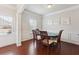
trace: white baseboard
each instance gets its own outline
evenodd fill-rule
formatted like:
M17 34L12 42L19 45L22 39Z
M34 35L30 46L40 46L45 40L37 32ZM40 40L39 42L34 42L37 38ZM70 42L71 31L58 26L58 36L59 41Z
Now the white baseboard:
M79 42L78 41L68 40L63 39L62 41L74 44L79 45Z
M23 45L20 43L15 45L18 47Z
M32 40L30 39L23 39L22 42L29 40Z
M11 45L16 44L16 42L12 42L4 45L1 45L0 48L5 47Z
M18 44L17 46L16 42L13 42L9 43L5 45L1 45L0 48L5 47L11 45L16 44L17 47L22 46L22 44ZM23 42L31 39L25 39L20 42Z

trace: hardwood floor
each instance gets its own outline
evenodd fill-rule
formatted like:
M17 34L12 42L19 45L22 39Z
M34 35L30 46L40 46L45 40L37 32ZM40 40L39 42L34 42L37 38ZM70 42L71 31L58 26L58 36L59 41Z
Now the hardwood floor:
M57 47L52 47L48 50L49 49L45 46L39 43L37 45L36 41L30 40L28 41L23 42L21 47L16 47L16 45L12 45L1 48L0 49L0 55L79 55L79 46L77 45L72 44L64 42L62 42L60 43L62 44Z

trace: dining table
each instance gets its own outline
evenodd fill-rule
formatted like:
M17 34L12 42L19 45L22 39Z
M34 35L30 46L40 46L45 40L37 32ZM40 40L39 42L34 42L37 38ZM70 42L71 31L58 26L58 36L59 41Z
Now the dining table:
M49 35L45 35L43 34L42 36L51 40L53 40L52 45L53 46L57 44L57 41L58 33L51 32L47 32L48 34Z
M57 41L58 33L50 32L46 32L49 34L47 35L43 34L40 36L44 36L42 37L50 39L57 43Z

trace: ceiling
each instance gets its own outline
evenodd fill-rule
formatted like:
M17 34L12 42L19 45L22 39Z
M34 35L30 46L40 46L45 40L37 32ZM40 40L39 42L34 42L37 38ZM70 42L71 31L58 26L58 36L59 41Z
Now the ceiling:
M25 6L25 10L27 10L37 13L41 15L45 15L49 13L54 12L68 8L78 5L76 4L52 4L52 8L47 8L48 4L26 4Z

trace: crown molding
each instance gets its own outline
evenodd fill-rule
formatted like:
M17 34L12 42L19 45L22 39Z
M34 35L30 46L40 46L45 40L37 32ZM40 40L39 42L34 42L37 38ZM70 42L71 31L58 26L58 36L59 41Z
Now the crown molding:
M41 16L43 16L39 14L26 9L24 9L24 13L28 13L37 15Z
M72 10L79 8L79 5L78 5L76 6L75 6L68 8L61 10L55 12L49 13L43 16L48 16L60 13Z
M17 7L17 13L22 13L24 10L25 5L23 4L18 4Z
M6 4L7 5L3 4L1 5L0 6L2 7L6 7L13 10L16 10L16 7L11 6Z

